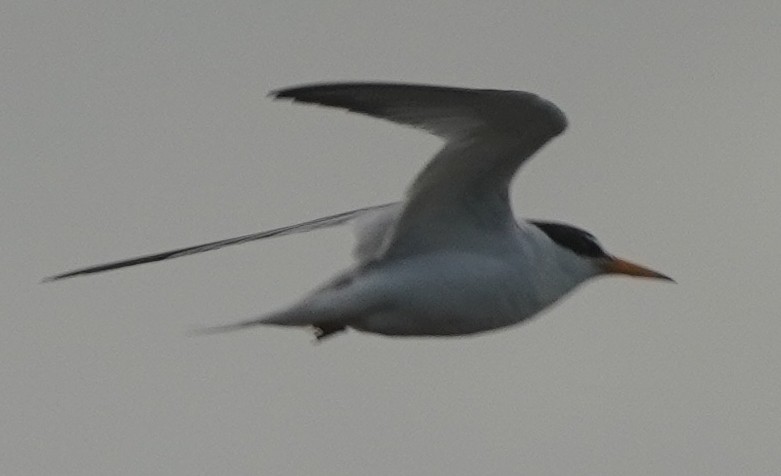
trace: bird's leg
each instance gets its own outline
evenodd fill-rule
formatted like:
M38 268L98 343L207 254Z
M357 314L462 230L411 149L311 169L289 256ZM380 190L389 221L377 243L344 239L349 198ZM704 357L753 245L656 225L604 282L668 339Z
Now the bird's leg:
M319 342L323 339L333 334L344 331L346 330L346 326L340 323L331 321L333 322L325 322L317 323L313 325L316 342Z

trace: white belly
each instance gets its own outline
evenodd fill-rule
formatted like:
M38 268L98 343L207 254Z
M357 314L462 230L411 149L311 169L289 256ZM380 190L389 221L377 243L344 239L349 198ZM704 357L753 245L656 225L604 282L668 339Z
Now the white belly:
M547 293L540 293L535 284L538 280L530 262L506 257L499 258L475 254L442 253L431 256L394 264L365 276L368 286L383 294L387 305L382 309L351 322L349 326L362 331L391 335L457 335L481 332L516 324L536 314L570 289L556 291L553 298Z

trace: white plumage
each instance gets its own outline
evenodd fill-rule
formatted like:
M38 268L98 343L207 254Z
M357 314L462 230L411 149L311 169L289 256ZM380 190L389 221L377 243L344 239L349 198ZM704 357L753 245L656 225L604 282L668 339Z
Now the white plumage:
M389 335L464 335L508 326L533 316L591 277L608 273L667 279L664 275L605 253L590 233L565 224L515 220L510 207L508 187L517 169L547 142L567 128L566 116L553 104L531 93L383 83L340 83L298 87L273 92L274 97L341 108L424 129L446 140L446 144L415 178L402 201L350 211L291 226L177 250L75 270L47 279L52 280L188 255L239 243L353 222L356 228L355 265L287 309L235 324L211 328L206 331L221 331L258 325L313 326L319 338L347 328Z

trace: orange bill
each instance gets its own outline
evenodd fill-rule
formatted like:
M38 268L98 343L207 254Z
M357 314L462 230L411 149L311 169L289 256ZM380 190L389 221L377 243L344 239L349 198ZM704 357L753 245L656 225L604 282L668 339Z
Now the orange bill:
M672 278L648 268L620 258L612 257L602 265L603 272L610 274L621 274L636 277L641 277L659 279L675 282Z

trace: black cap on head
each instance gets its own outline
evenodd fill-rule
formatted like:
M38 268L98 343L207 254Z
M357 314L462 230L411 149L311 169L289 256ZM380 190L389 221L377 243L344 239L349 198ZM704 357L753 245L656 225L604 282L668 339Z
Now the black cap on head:
M549 222L531 221L531 223L540 229L552 240L558 245L568 249L577 254L583 256L593 258L608 257L607 253L601 247L593 235L583 230L567 224L554 222Z

